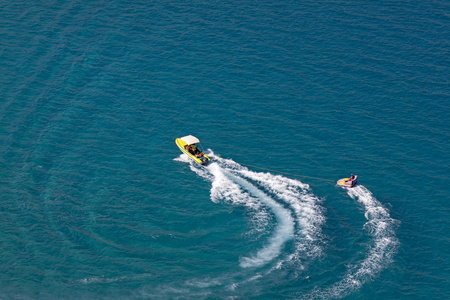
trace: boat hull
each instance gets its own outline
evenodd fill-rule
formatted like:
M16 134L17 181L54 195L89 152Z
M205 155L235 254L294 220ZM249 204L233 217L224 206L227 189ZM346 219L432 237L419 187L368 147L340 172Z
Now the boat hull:
M188 144L179 138L178 137L175 141L176 144L181 151L187 155L193 160L198 163L203 165L207 165L210 160L210 158L205 154L203 154L203 156L199 158L189 152L185 149L185 146Z

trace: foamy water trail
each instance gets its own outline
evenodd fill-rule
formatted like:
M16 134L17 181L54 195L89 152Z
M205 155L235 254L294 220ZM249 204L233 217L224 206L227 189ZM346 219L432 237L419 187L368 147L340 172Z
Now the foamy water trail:
M243 257L240 262L241 267L257 267L265 264L278 256L281 252L282 247L286 242L294 237L294 222L290 213L290 211L284 208L271 198L244 179L238 177L234 177L234 180L242 186L246 188L249 192L258 198L274 212L278 224L273 234L264 248L258 251L255 255L248 257Z
M363 186L359 185L353 188L347 189L348 195L364 206L366 222L364 228L373 239L365 259L358 264L349 268L350 270L342 280L323 290L317 289L304 298L310 299L323 298L323 299L336 298L341 298L360 288L366 282L372 279L391 263L398 247L399 242L395 235L395 228L398 222L390 217L388 210L378 201L368 189Z
M271 195L279 201L288 205L294 216L296 224L295 240L296 250L289 254L285 261L280 261L276 268L280 268L284 262L298 262L302 259L310 261L322 253L322 226L325 222L324 211L321 200L310 191L309 185L303 183L297 180L287 178L283 176L251 171L247 168L231 160L223 159L217 156L217 160L228 170L234 174L252 181L261 189Z
M273 175L269 173L258 173L244 169L237 172L243 176L251 179L255 181L266 190L288 205L295 215L296 222L298 223L297 230L296 246L297 250L293 255L298 255L302 253L307 255L309 260L314 256L320 255L322 249L320 245L322 226L325 221L321 204L321 200L311 193L307 184L304 184L297 180L289 179L279 175Z
M223 201L234 204L247 206L253 210L258 230L264 229L269 220L268 212L263 208L268 208L275 215L277 226L265 246L254 255L243 257L240 261L240 266L244 268L261 266L270 262L280 255L283 246L289 239L294 239L295 247L294 251L286 255L276 263L275 268L280 268L285 262L300 261L300 257L309 261L314 257L320 255L322 250L321 244L322 238L321 227L325 221L321 200L311 193L308 185L279 175L251 171L230 159L223 159L209 151L208 156L213 157L215 162L210 164L207 168L201 168L191 165L193 171L212 182L211 199L215 202Z
M244 268L253 267L259 267L271 261L280 255L283 245L289 240L294 238L294 222L289 210L284 208L273 199L253 184L242 178L235 175L223 168L217 163L211 163L208 168L200 169L192 166L195 172L200 175L212 180L211 197L212 201L217 202L221 200L237 205L244 205L257 211L263 205L269 208L275 216L277 221L277 225L272 235L267 242L267 244L255 254L250 256L241 258L240 266ZM213 178L208 175L212 174ZM209 174L205 171L209 171Z
M272 264L271 268L260 271L231 284L235 289L239 286L261 278L289 263L289 268L296 268L300 273L305 271L302 262L311 260L322 255L324 240L322 233L322 227L326 220L324 216L324 208L320 199L312 193L308 185L296 180L279 175L252 171L230 159L223 159L210 152L209 156L214 157L214 161L206 168L199 168L191 163L191 169L198 174L211 182L211 200L217 203L222 202L245 206L253 212L255 224L260 224L257 230L266 230L270 219L269 210L275 215L277 225L263 247L254 254L241 258L240 265L244 270L250 267L261 267L268 264ZM376 276L391 263L399 242L395 235L395 230L397 223L390 215L388 210L378 201L368 189L363 186L359 185L347 190L348 195L363 207L366 223L362 226L371 239L367 247L367 252L364 259L358 263L350 267L340 280L326 288L316 288L311 292L303 295L304 299L329 298L342 298L348 295ZM283 253L284 245L293 238L295 247L294 251Z

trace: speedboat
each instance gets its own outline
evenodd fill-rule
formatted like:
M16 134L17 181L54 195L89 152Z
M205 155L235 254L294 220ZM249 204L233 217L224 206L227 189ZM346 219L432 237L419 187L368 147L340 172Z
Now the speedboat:
M341 186L346 187L352 188L357 182L357 175L353 175L349 178L343 178L338 180L337 183L337 184Z
M181 151L187 155L196 162L206 166L210 160L210 158L203 153L204 152L200 150L196 144L200 143L199 139L191 135L190 135L179 138L178 137L175 141L176 145L178 146Z

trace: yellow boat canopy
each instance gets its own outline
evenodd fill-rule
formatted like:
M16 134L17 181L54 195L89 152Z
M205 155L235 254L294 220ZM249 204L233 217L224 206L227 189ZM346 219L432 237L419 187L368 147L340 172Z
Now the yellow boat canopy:
M189 135L187 136L181 138L179 138L183 141L188 145L195 144L200 142L199 139L191 135Z

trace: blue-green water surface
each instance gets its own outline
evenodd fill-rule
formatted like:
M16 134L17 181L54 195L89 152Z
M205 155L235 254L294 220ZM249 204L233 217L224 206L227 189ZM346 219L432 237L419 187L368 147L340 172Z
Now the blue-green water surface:
M446 1L139 1L7 1L0 4L1 28L0 47L0 299L445 299L450 297L449 157L450 83L450 6ZM208 167L197 166L177 149L174 139L191 134L197 136L212 160ZM354 189L338 188L336 181L353 173L360 177Z

